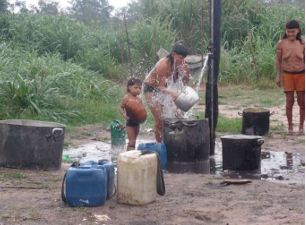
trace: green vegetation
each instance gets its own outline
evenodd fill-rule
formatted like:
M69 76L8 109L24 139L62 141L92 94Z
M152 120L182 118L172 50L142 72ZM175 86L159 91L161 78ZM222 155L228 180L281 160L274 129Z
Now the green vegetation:
M0 179L1 177L4 178L8 178L19 179L23 179L28 177L28 176L22 173L17 172L15 173L5 173L1 175L0 174Z
M24 50L17 44L3 42L0 46L0 58L2 59L0 65L0 104L3 106L0 110L0 118L22 118L45 119L74 123L92 123L100 121L110 122L113 115L119 114L117 111L119 96L123 94L121 88L111 81L105 79L98 73L87 70L76 64L63 61L59 54L47 54L43 56L39 56L37 52L33 51L29 52Z
M241 133L242 123L242 119L240 118L235 118L231 119L224 117L221 115L219 115L218 120L218 122L216 130L218 132L234 134L239 134Z
M282 133L286 133L286 130L284 125L283 124L279 124L277 125L271 125L270 130L276 132Z
M107 125L115 119L123 120L118 111L119 103L124 94L124 87L127 79L130 75L128 45L130 45L133 68L133 75L143 79L158 59L156 53L161 46L169 51L175 42L183 42L191 54L201 54L201 6L204 10L204 38L205 54L209 38L209 1L195 0L135 0L126 8L111 15L112 9L105 0L94 0L87 4L81 1L73 1L73 6L69 12L59 12L57 3L41 0L38 7L29 9L22 3L11 5L5 0L0 5L0 120L14 118L56 121L68 124L67 131L72 131L77 125L97 123ZM221 55L219 83L223 85L233 84L248 85L244 88L239 87L230 90L226 93L220 93L220 104L228 104L234 101L239 101L241 105L248 106L255 102L264 107L279 105L284 100L278 97L280 91L274 88L275 68L275 45L282 35L285 22L293 18L300 22L301 27L305 26L305 11L301 1L294 4L276 0L270 1L246 0L228 0L222 2ZM142 131L153 126L153 117L149 112L147 121L142 127ZM126 15L130 42L127 43L123 20L123 12ZM249 88L256 89L251 99L246 99L244 90ZM254 67L250 46L250 40L254 51L254 56L258 66L258 72ZM233 123L221 117L218 129L222 130L222 123ZM13 7L20 9L19 13L12 13Z

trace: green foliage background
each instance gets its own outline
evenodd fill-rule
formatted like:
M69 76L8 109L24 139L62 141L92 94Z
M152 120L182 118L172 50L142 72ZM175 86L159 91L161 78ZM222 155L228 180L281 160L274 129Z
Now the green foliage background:
M133 68L133 75L144 78L158 59L156 53L161 46L170 52L173 43L180 42L185 44L191 54L201 54L201 7L204 11L204 37L205 55L209 37L209 2L201 0L136 0L111 17L109 13L111 8L105 5L105 18L100 20L79 19L73 12L50 15L38 9L34 12L24 8L18 13L9 12L7 4L0 9L0 23L0 119L17 118L26 118L58 121L71 124L98 123L108 124L114 119L121 118L118 112L119 103L124 94L125 82L130 75L128 61L128 44L130 45ZM305 19L305 11L300 0L295 4L284 4L277 1L241 0L222 0L221 55L219 84L250 84L257 85L261 88L270 88L276 75L275 66L275 50L277 42L282 37L285 22L291 19L299 20L304 37ZM261 80L257 80L249 43L251 39ZM122 13L126 14L130 42L127 44L126 33ZM52 12L56 12L54 3ZM101 4L106 4L104 0Z

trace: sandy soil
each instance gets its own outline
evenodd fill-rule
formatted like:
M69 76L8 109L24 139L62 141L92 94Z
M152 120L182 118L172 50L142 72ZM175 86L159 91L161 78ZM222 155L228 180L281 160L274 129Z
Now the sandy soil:
M248 184L238 185L222 185L221 182L226 178L219 175L201 174L172 174L165 172L164 176L166 187L166 196L158 196L156 202L143 206L131 206L118 203L116 195L106 202L104 206L88 208L83 207L71 208L62 202L60 198L62 178L70 164L63 164L60 171L40 171L0 168L0 225L13 224L31 225L38 224L66 225L70 224L77 225L81 224L148 225L200 224L229 225L281 225L285 224L300 225L305 224L305 194L304 175L302 184L283 182L274 182L257 179ZM271 132L265 139L264 148L270 148L276 151L284 151L294 153L300 153L302 159L304 159L305 142L304 137L288 136L284 133ZM110 132L100 126L85 126L77 130L74 135L67 136L66 140L74 145L78 145L97 140L110 141ZM238 116L237 112L242 110L233 109L229 106L220 106L220 113L229 117ZM279 122L286 124L283 107L275 107L276 115ZM301 159L300 172L305 173L305 162ZM144 139L153 137L151 133L139 137ZM89 130L93 135L88 135Z

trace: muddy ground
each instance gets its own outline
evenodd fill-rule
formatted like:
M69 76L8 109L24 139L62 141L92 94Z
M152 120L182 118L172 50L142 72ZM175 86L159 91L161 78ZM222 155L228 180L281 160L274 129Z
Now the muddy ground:
M281 225L285 224L300 225L305 224L305 187L304 183L305 163L305 136L289 136L284 132L271 131L269 135L265 136L265 143L261 148L290 153L299 154L299 173L302 173L300 182L290 181L290 176L283 180L271 181L260 179L252 179L252 183L240 185L221 185L222 180L230 178L219 174L172 174L165 172L164 176L166 187L166 196L158 196L156 202L143 206L133 206L118 204L116 194L112 199L108 200L104 206L88 208L83 207L71 208L62 202L60 195L63 175L70 165L64 162L60 171L40 171L0 168L0 225L12 224L35 225L33 224L72 225L86 224L143 225L205 224L210 225ZM110 132L104 128L97 125L80 127L73 135L67 135L66 141L75 146L97 140L102 140L106 142L110 141ZM230 118L235 117L241 109L226 105L220 105L220 113ZM278 118L271 122L283 123L286 127L286 119L284 115L284 106L273 108ZM142 134L140 138L147 139L152 139L153 133ZM295 117L295 124L299 119ZM295 106L295 115L298 112Z

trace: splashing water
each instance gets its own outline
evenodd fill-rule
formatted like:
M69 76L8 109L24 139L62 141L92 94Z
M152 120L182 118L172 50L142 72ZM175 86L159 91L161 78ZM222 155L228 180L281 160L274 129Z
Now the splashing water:
M156 101L163 105L163 117L166 118L180 118L184 117L184 112L177 108L177 107L172 99L171 95L159 92L154 98ZM184 71L183 71L179 68L174 68L172 71L171 76L170 78L166 80L167 85L166 89L174 92L179 93L183 90L184 86L182 78L185 76L183 76ZM178 75L177 79L174 79L174 75L175 71L178 71Z
M208 68L208 62L209 56L206 56L205 59L203 66L201 70L200 76L199 77L198 82L196 86L196 90L195 90L199 95L199 88L201 84L202 79L205 73L207 72ZM190 118L195 116L195 114L193 112L194 106L185 114L185 118Z
M172 99L171 95L160 92L156 92L153 98L153 100L159 103L159 104L163 105L163 118L184 118L188 119L195 116L193 113L193 107L187 112L186 113L177 108L177 107ZM185 71L180 68L181 67L176 67L174 63L171 75L171 77L166 80L167 86L167 90L173 91L174 92L179 93L183 90L184 86L183 79ZM199 93L199 89L201 82L202 79L204 75L207 71L208 66L208 56L206 56L205 59L198 82L196 86L196 92ZM174 80L174 75L175 71L178 71L178 77Z
M196 92L199 93L199 88L203 77L206 72L207 72L208 66L207 67L208 59L210 57L206 56L205 59L203 66L202 70L201 68L201 73L197 84L196 87Z

